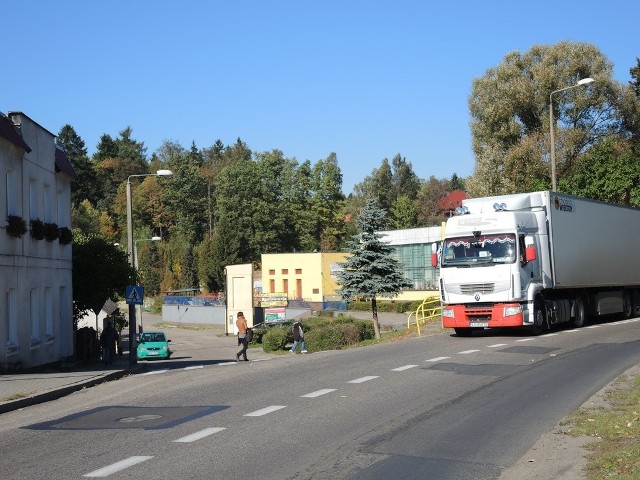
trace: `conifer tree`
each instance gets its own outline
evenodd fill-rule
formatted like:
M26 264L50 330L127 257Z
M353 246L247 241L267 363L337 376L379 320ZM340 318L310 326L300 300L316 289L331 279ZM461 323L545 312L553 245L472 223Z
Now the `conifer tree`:
M392 256L393 248L382 240L382 235L377 232L386 228L386 211L379 208L373 198L369 198L357 219L357 225L360 232L353 236L347 247L347 251L350 255L346 262L340 264L344 268L338 275L338 282L341 286L339 292L345 300L349 301L355 297L362 297L371 302L374 329L376 338L380 339L380 329L377 308L377 297L394 297L398 295L401 289L411 287L411 283L403 277L399 264Z

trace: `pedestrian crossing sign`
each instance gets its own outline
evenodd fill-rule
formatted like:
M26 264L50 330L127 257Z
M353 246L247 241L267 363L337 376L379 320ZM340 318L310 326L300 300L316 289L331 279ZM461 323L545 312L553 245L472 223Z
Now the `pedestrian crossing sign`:
M126 286L126 303L130 305L143 305L144 290L142 286L135 285L137 286Z

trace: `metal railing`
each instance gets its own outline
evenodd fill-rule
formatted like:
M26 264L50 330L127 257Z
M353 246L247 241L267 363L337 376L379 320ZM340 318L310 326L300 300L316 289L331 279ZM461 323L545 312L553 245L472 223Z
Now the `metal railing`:
M429 320L441 316L442 307L439 296L431 296L426 298L425 298L415 311L409 313L407 321L407 328L410 328L413 316L417 329L418 334L420 337L420 323L424 324Z

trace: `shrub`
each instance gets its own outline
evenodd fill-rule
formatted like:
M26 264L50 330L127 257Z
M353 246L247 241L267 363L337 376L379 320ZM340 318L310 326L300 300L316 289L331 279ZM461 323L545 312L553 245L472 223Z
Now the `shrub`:
M264 352L270 352L283 350L289 341L291 335L289 331L286 327L270 327L261 337Z
M345 345L352 346L358 344L362 339L362 332L356 324L353 323L339 324L338 327L341 331L342 337L342 344Z
M49 242L53 242L54 240L58 239L60 235L60 231L58 225L54 223L45 223L44 226L45 235L45 239Z
M327 350L341 349L344 345L344 339L341 326L337 325L328 324L313 330L307 334L306 332L305 337L307 349L311 352Z
M30 227L31 237L37 240L43 240L45 237L45 227L43 221L39 219L35 218L30 220Z
M9 236L13 238L21 238L25 234L27 230L26 221L22 217L15 215L8 215L6 218L7 225L6 227L6 231Z
M72 231L67 227L61 227L59 230L59 243L62 245L66 245L71 243L73 238Z

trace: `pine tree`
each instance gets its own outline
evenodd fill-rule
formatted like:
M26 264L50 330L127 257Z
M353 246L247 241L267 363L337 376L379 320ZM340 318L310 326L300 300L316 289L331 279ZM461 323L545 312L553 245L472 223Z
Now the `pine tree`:
M344 268L338 275L338 282L341 286L339 292L347 302L357 296L363 297L371 302L373 321L376 338L380 338L380 329L377 310L377 297L394 297L398 295L401 289L410 287L411 283L403 277L399 264L392 256L393 248L381 240L382 235L377 232L386 228L386 211L379 208L373 198L369 198L357 220L357 225L360 232L353 236L347 247L347 251L350 255L346 262L340 264Z

